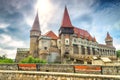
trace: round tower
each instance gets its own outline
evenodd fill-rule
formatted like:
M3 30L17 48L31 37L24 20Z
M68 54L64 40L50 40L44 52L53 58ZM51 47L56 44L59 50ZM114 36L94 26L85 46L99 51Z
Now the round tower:
M106 35L105 41L106 45L111 46L113 46L113 39L110 35L108 31L107 33L107 37Z
M34 57L38 57L39 53L38 55L38 39L41 34L39 22L38 12L37 14L34 21L32 28L30 31L30 55L32 55Z

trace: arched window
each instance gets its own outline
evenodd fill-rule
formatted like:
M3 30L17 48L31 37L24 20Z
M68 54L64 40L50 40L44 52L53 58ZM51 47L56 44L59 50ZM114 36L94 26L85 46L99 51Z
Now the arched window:
M85 54L85 50L84 46L81 46L81 50L83 55Z

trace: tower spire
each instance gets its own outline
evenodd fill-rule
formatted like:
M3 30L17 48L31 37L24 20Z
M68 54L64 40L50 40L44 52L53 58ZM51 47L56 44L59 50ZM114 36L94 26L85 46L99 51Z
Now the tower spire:
M108 31L107 34L107 35L105 39L106 45L111 46L113 46L113 39L110 35Z
M39 20L38 12L37 12L33 25L31 31L40 31L40 27Z
M110 32L107 32L107 36L106 36L105 40L111 40L112 38L109 33Z
M61 27L73 27L68 13L67 7L65 5L65 8L63 18L61 25Z

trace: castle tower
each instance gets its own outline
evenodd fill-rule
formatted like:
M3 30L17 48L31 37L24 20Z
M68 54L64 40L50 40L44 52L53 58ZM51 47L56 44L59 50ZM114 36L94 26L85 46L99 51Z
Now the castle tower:
M107 33L107 37L106 35L105 41L106 45L111 46L113 46L113 39L110 35L108 31Z
M38 12L37 14L34 21L32 28L30 31L30 55L32 55L34 57L38 57L38 39L41 34L39 21Z
M70 49L71 46L72 41L71 43L72 40L72 36L71 35L75 32L73 31L74 27L73 27L71 22L70 19L66 5L65 8L63 18L60 29L59 30L59 34L61 41L61 61L63 62L64 61L63 58L64 56L72 53L71 48Z

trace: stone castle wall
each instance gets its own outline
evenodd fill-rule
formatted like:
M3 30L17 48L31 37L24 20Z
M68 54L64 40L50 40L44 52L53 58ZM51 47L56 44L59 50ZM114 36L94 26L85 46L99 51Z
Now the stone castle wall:
M96 74L111 75L120 75L120 66L116 65L117 66L105 66L91 65L68 65L62 64L64 65L56 64L37 64L34 68L33 66L34 70L34 71L38 71L39 73L39 71L48 72L58 72L73 73L88 74ZM14 70L19 71L17 70L21 71L23 70L21 69L19 69L18 64L0 64L0 70ZM33 70L31 68L31 67L26 67L26 69L22 71L29 71ZM82 69L79 67L87 67L83 69ZM27 69L28 68L30 69Z
M18 65L16 64L0 64L0 70L18 70Z
M118 75L103 75L91 74L87 75L89 74L82 74L68 73L64 73L50 72L43 72L29 71L12 71L4 70L0 70L0 80L120 80L120 76Z

